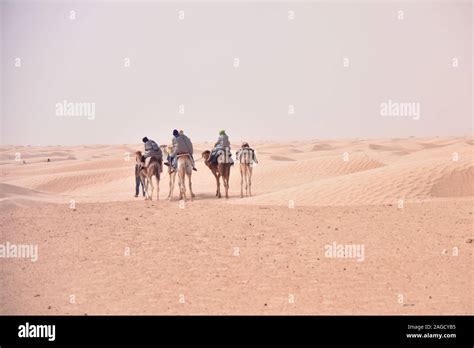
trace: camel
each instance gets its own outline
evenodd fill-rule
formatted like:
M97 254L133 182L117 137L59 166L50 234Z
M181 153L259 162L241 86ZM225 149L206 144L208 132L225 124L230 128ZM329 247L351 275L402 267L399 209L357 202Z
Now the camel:
M192 183L191 179L193 166L192 161L189 154L182 154L177 156L177 167L178 179L179 179L178 183L180 191L180 200L186 201L186 192L185 181L186 175L188 178L188 183L190 194L191 200L192 202L195 195L192 190Z
M175 184L175 180L177 172L178 171L172 171L172 169L171 164L169 167L168 165L169 183L169 189L168 200L171 202ZM160 146L165 157L168 157L170 153L168 149L172 147L172 146L171 146L164 145Z
M140 178L145 189L145 200L152 200L154 189L153 181L152 179L154 175L156 177L157 185L157 200L159 200L159 187L161 167L162 166L161 161L156 160L155 158L151 158L147 168L141 167L139 172ZM135 152L136 157L136 161L144 165L144 160L141 151ZM148 189L148 185L152 186L151 187L151 194L149 194Z
M248 143L244 143L239 151L237 155L237 159L240 163L241 185L241 198L245 197L244 196L244 192L243 187L245 181L245 196L251 196L252 194L251 190L252 182L252 176L253 164L258 162L254 151L249 147Z
M216 179L217 188L216 195L219 198L221 198L220 183L220 178L222 177L225 190L225 197L229 199L228 193L229 187L230 169L232 164L226 161L218 160L218 164L208 162L212 151L207 150L202 153L202 158L204 158L206 166L209 168Z

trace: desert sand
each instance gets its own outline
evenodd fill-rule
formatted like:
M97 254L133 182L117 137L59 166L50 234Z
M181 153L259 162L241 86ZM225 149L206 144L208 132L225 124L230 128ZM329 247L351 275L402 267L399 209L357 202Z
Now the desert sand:
M38 246L37 262L22 258L0 258L0 314L375 314L473 314L473 256L474 140L466 137L440 137L425 139L412 137L405 139L375 139L321 140L279 143L252 143L260 163L253 168L253 197L240 198L240 175L237 165L231 170L230 199L215 198L215 180L201 159L197 161L198 172L193 172L194 202L179 203L177 186L173 202L168 201L168 174L162 174L159 201L133 197L135 184L133 151L142 149L142 144L128 145L56 146L42 147L0 146L0 243L32 244ZM363 245L364 258L328 257L327 245ZM211 145L196 143L195 158Z

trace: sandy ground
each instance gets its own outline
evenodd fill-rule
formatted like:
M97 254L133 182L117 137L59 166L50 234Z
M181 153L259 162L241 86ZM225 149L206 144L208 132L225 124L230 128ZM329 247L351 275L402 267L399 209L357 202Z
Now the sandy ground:
M142 147L138 145L56 147L0 147L0 243L32 244L38 246L38 260L0 257L0 314L473 314L473 185L474 167L472 138L453 138L354 140L251 144L257 149L260 164L254 168L253 197L240 199L240 176L236 167L231 172L231 199L214 198L215 181L201 160L197 162L198 172L193 174L193 184L197 198L183 206L176 200L167 202L168 178L164 175L160 184L160 202L134 198L133 158L128 161L128 153ZM363 257L329 257L327 248L333 244L364 247ZM206 144L197 144L199 151L207 148ZM70 199L75 200L75 209L70 208Z

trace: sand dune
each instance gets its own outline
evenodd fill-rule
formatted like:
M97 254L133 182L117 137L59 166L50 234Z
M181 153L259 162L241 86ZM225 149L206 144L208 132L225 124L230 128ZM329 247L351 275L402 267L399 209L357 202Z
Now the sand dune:
M0 199L3 199L9 197L22 196L31 197L44 195L45 197L46 195L40 192L32 190L17 186L1 183L0 184Z
M453 140L436 139L437 146L426 146L428 140L416 140L404 142L400 140L393 141L365 142L357 141L356 146L349 147L345 144L336 143L327 151L318 155L300 159L295 163L290 163L284 167L267 164L257 166L254 183L256 188L261 187L263 194L247 199L243 202L234 202L240 204L256 204L287 205L289 200L301 205L326 205L393 204L401 199L409 201L431 200L442 197L467 197L473 195L472 169L474 165L472 147L462 139ZM271 189L266 183L272 181L280 190ZM343 152L347 152L348 157L344 161Z
M324 151L333 149L334 148L330 145L328 144L317 144L312 147L312 151Z
M474 167L470 166L469 168L451 171L440 178L437 181L431 188L430 192L429 192L432 197L455 197L474 196Z
M293 153L303 153L304 151L294 148L290 148L289 147L288 152Z
M400 148L396 147L385 146L383 145L373 144L369 144L369 149L373 150L390 151L400 151Z
M400 199L407 200L427 200L436 197L449 197L472 196L473 179L472 175L473 169L472 161L461 161L454 165L444 160L425 160L424 162L414 163L401 163L388 166L379 167L366 171L352 173L340 176L330 177L276 192L249 198L246 203L238 202L242 204L266 204L287 205L289 200L301 205L333 205L396 204Z
M159 202L133 197L135 184L133 151L142 149L142 144L36 147L0 146L0 219L3 240L32 241L40 246L40 263L9 262L3 274L3 293L0 314L303 314L472 314L472 291L469 278L472 240L474 164L472 139L455 137L422 139L411 137L407 139L316 140L285 143L258 142L250 144L256 149L259 163L253 167L253 196L241 199L238 164L231 170L230 200L215 199L215 179L199 157L208 144L196 144L197 170L192 176L196 200L180 207L176 195L173 202L166 201L169 180L166 172L161 176ZM361 243L368 249L364 263L329 259L324 256L324 246L334 242ZM443 256L442 250L451 250L454 246L461 250L458 257ZM397 304L397 297L401 292L407 297L409 306ZM79 302L72 307L65 299L75 293ZM176 300L183 292L189 301L184 307ZM132 257L123 258L124 247L131 247ZM288 305L288 293L296 295L296 304ZM14 160L18 151L27 164ZM70 209L71 198L77 203L77 210ZM232 256L236 246L240 248L240 257ZM19 283L23 284L20 292L16 290Z
M287 157L283 156L279 156L273 155L269 157L271 158L270 159L277 161L295 161L294 159Z
M376 168L385 165L377 161L370 159L366 154L356 153L350 157L350 161L343 161L343 154L337 155L331 154L314 158L303 159L296 161L287 162L283 161L279 162L277 161L263 162L255 167L254 185L255 189L262 193L267 192L275 193L275 187L279 191L286 188L291 188L303 184L314 183L323 178L334 177L347 174Z
M12 208L19 207L27 207L40 204L39 205L47 203L60 203L64 202L65 197L57 196L53 194L50 194L13 185L5 184L0 182L0 209L7 211Z
M390 204L400 199L415 200L473 196L472 183L473 147L470 143L471 139L461 138L441 138L423 139L412 138L408 139L389 139L330 141L311 143L254 143L260 162L254 169L253 185L254 197L230 202L239 204L286 205L290 199L301 205L313 205ZM0 167L2 182L42 192L75 196L79 200L94 201L94 195L98 201L132 200L131 194L134 185L133 170L134 163L133 154L142 145L94 145L96 146L62 147L60 152L56 146L51 152L48 148L1 147L0 152L5 158L14 158L16 151L26 158L52 158L53 162L28 163L24 165L13 160ZM205 195L214 192L215 181L206 167L198 159L197 164L199 171L192 176L196 193ZM231 175L231 193L235 197L240 191L240 176L236 166ZM164 197L167 192L168 178L165 172L160 186ZM67 155L75 161L61 161L53 156ZM206 144L197 144L196 149L206 149ZM197 160L201 150L196 150Z

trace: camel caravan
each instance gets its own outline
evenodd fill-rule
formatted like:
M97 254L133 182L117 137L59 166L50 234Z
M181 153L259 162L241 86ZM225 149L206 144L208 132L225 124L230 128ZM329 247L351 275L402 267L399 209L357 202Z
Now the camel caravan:
M195 197L192 185L192 171L197 171L193 154L193 144L183 131L173 130L172 144L159 146L156 142L146 137L142 139L144 146L144 152L139 151L135 152L136 163L135 168L136 185L135 190L135 197L139 197L139 190L141 185L143 194L146 200L152 200L155 188L152 177L155 177L156 187L156 199L159 200L159 184L164 165L166 165L169 178L169 187L168 200L172 201L176 177L178 177L179 199L186 201L188 197L192 201ZM213 149L205 151L200 155L216 180L216 197L221 198L221 178L225 193L225 198L229 198L229 182L231 168L234 164L230 147L229 138L224 130L219 132L219 137ZM255 151L250 146L246 141L236 153L236 159L239 165L241 177L241 198L252 195L252 167L258 162ZM186 183L189 190L189 197L187 194ZM163 155L167 161L163 164Z

